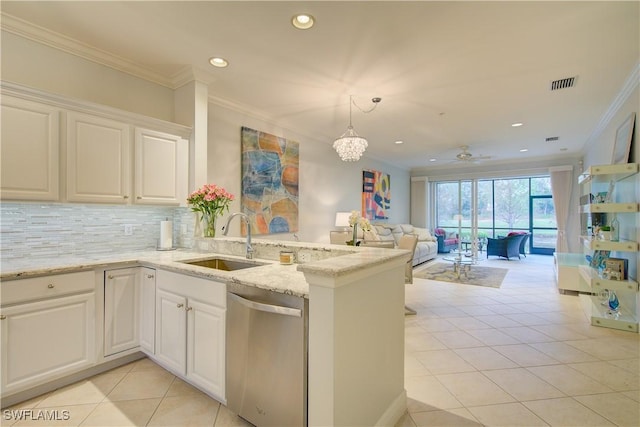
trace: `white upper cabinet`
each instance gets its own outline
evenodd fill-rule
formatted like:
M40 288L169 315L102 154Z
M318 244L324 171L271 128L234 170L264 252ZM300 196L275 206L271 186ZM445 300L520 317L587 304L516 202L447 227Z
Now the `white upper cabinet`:
M61 201L119 204L186 205L189 175L189 137L191 129L181 125L105 106L68 98L0 80L1 128L0 163L0 199L5 200Z
M67 201L79 202L127 203L130 196L131 180L131 161L130 126L125 123L85 114L74 112L67 112Z
M30 200L55 201L59 199L59 110L55 107L45 104L33 102L10 96L3 95L1 103L1 133L0 160L1 181L0 195L3 200Z
M134 202L138 204L150 204L179 205L186 197L188 174L188 142L179 136L141 128L136 128L135 135L135 197Z

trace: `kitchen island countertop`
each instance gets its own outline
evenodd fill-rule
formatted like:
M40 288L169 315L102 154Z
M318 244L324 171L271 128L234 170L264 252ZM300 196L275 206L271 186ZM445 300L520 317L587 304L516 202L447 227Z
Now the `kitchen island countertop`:
M219 251L209 248L205 250L191 249L180 249L168 251L145 250L112 254L101 254L48 258L30 258L2 262L0 281L92 270L117 268L136 265L158 268L218 281L238 283L273 291L309 298L309 286L304 276L304 271L331 277L335 277L369 267L383 261L409 255L408 251L376 248L348 248L344 246L328 245L298 242L282 242L263 239L254 242L258 255L257 259L249 260L237 254L228 254L239 251ZM256 263L256 267L227 271L187 264L184 262L219 257ZM276 261L273 254L284 247L299 252L305 251L310 253L310 261L298 264L283 265ZM231 238L216 239L218 244L241 246L245 239ZM324 257L312 256L323 252ZM333 251L336 255L326 256ZM261 252L267 256L260 257Z

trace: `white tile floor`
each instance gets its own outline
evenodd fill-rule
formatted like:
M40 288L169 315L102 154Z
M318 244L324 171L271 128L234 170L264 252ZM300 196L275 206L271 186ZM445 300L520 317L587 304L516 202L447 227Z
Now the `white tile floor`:
M590 326L582 311L577 297L558 294L555 283L551 257L530 255L520 260L482 259L481 265L510 269L500 289L414 279L414 284L407 286L406 303L419 314L406 317L405 385L409 399L408 412L398 426L640 426L640 338L638 334Z
M530 256L522 260L483 260L482 265L510 269L500 289L415 279L414 285L407 285L406 302L419 313L406 318L405 386L408 394L408 412L396 426L640 426L640 335L590 326L581 310L577 297L558 294L553 277L552 257ZM21 409L69 411L70 419L58 421L9 421L2 416L1 426L52 425L113 426L250 426L223 406L146 359L130 364L52 392L11 408Z
M4 412L1 423L2 426L173 426L211 427L252 426L235 415L218 402L177 378L151 361L145 358L19 404L8 409L12 410L33 409L30 413L23 413L24 419L20 421L8 421ZM36 418L45 411L56 418L66 418L65 414L69 415L69 420L50 421Z

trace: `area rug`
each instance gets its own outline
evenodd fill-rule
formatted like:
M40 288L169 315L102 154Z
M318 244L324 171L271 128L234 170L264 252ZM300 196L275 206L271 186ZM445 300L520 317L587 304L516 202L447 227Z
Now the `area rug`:
M414 271L413 276L419 278L448 282L464 284L499 288L509 269L488 267L472 265L466 277L463 273L458 279L454 272L452 263L443 263L439 262L418 271Z

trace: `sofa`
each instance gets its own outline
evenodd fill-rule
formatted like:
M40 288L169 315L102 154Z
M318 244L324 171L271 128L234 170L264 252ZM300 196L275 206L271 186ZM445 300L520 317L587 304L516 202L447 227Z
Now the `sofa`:
M418 237L418 242L414 254L412 265L413 266L423 263L436 257L438 252L437 239L431 235L430 231L424 228L415 227L410 224L401 224L373 223L370 231L366 231L362 233L363 241L393 241L396 247L401 237L406 234L416 234Z
M438 247L437 252L440 253L448 253L452 250L457 249L459 242L457 233L451 232L447 233L444 229L440 228L436 228L433 233L437 240Z

